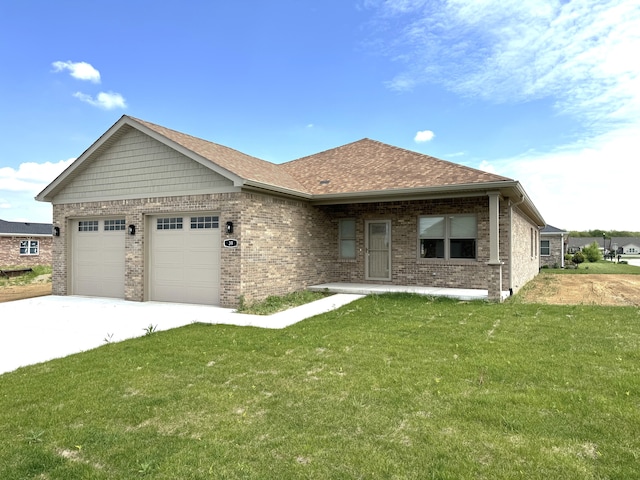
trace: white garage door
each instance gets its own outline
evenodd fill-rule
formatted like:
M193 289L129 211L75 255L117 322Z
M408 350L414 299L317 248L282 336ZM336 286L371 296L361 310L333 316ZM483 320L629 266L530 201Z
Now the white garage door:
M220 263L220 251L221 237L218 216L213 214L183 215L154 216L150 220L149 271L149 299L157 301L219 305Z
M124 298L125 270L125 218L117 219L87 219L72 221L71 282L72 295L81 295L120 298Z

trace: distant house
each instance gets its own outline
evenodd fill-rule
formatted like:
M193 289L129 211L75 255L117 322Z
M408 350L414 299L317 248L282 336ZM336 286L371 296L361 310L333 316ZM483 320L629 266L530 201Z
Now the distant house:
M573 254L594 243L598 245L600 249L606 253L611 252L615 252L616 254L635 255L640 255L640 238L634 237L607 237L604 239L601 237L572 237L568 239L567 249L567 253Z
M540 232L540 266L555 267L564 268L564 257L566 250L566 243L568 232L550 225L546 225Z
M636 242L638 243L628 243L624 244L619 247L622 251L621 253L624 254L635 255L639 255L640 253L640 241Z
M539 229L546 223L518 181L375 141L367 138L283 164L273 164L227 147L125 115L35 198L53 204L54 229L53 290L54 295L83 295L121 298L137 301L160 301L235 306L242 300L251 302L325 283L345 283L475 289L486 291L489 299L498 300L521 287L539 272Z
M21 222L11 222L0 219L0 266L11 266L30 267L36 265L50 265L52 262L52 224Z

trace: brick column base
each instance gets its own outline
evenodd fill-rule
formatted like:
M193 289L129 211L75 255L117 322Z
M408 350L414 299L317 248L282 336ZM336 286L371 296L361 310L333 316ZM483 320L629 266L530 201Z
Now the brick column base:
M494 263L488 264L488 274L487 278L488 284L488 300L495 302L502 302L502 262L498 263Z

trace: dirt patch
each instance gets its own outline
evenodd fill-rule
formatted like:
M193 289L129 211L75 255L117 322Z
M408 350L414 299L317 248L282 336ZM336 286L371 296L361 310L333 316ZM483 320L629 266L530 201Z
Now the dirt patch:
M573 305L577 304L592 305L623 306L640 306L640 275L600 274L582 274L568 275L540 274L526 285L517 295L521 303L539 303L561 305Z
M52 294L51 274L41 275L32 280L32 283L24 285L12 284L0 286L0 303L5 302L29 298L48 295Z

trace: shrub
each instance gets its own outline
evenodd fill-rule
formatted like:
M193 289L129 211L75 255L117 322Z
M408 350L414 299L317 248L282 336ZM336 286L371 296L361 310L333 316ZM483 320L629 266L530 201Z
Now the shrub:
M585 261L585 257L582 252L577 252L573 255L572 260L572 262L577 265L578 265L584 262Z
M583 248L582 252L588 261L592 263L602 259L602 254L597 243L594 242L588 246Z

